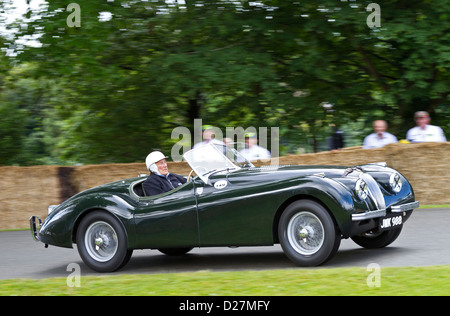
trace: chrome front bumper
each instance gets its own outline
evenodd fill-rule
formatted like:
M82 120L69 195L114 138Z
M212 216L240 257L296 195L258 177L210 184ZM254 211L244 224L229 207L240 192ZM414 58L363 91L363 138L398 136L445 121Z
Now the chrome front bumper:
M352 221L358 221L387 216L386 215L386 209L371 211L370 211L363 213L352 214ZM418 208L420 204L418 200L414 202L399 205L391 206L391 212L395 213L399 213L407 211L411 211L414 209Z
M39 235L38 226L40 227L42 223L42 220L37 216L31 216L29 220L30 224L30 229L33 239L38 242L40 241L39 238L38 233Z
M399 205L391 206L391 211L395 213L406 211L410 211L419 207L420 205L419 201L415 201L410 203L404 204Z

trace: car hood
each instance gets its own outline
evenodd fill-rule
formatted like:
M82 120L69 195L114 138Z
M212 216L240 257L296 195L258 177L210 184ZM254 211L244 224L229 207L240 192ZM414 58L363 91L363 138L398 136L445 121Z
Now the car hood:
M314 176L333 179L346 183L348 179L352 183L356 181L361 173L367 173L374 177L378 181L385 182L385 176L397 171L384 165L372 164L367 164L363 165L350 167L346 166L336 166L332 165L326 166L296 165L274 166L266 166L246 168L233 172L229 175L229 180L231 183L234 179L238 179L244 175L247 176L262 176L273 177L275 181L280 178L293 178Z
M231 183L234 183L242 181L261 181L276 182L284 180L314 176L318 177L334 179L342 178L347 168L342 166L312 166L290 165L284 166L264 166L240 169L229 174L228 179Z
M395 202L400 196L397 194L393 193L389 183L389 179L392 174L398 172L393 169L388 167L383 163L378 163L350 167L344 166L303 166L299 165L277 166L267 166L248 168L243 169L233 172L228 175L228 181L233 184L247 185L251 185L287 182L292 185L302 181L320 181L320 179L331 179L332 182L327 181L328 184L334 183L338 186L343 187L356 199L355 190L355 185L359 178L363 178L370 183L373 199L376 200L379 208L383 208ZM410 187L406 179L400 175L405 187Z
M249 168L245 170L239 170L229 177L229 181L232 183L236 181L255 181L249 179L272 181L278 182L283 181L288 181L293 184L297 181L317 179L319 182L321 178L333 180L327 183L334 183L339 186L344 186L353 197L355 201L359 201L356 194L355 189L356 182L361 178L370 184L370 188L372 199L376 205L373 205L374 208L386 208L393 205L414 200L414 193L412 187L405 177L392 168L387 167L385 163L372 163L352 167L340 166L265 166L257 168ZM393 173L399 174L403 187L400 192L393 192L390 182L390 178ZM240 177L239 174L243 175L246 172L253 177Z

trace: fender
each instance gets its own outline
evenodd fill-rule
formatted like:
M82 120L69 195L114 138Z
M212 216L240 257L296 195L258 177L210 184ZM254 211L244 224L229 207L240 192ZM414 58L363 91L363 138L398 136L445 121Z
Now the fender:
M114 215L123 225L127 234L128 245L131 249L135 245L136 239L133 214L134 206L125 199L118 195L103 193L94 193L78 195L66 201L49 214L41 228L39 234L39 240L46 244L68 248L73 248L77 228L83 217L90 212L99 209L106 211Z
M294 188L293 193L294 196L299 196L312 197L322 203L330 212L339 228L344 235L347 229L346 225L351 219L351 214L355 211L355 207L352 195L348 188L333 179L312 176L308 178L312 181L304 182Z

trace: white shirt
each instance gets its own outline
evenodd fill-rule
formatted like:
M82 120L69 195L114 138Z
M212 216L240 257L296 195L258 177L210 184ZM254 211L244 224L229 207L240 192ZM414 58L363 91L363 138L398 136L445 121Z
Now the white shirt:
M365 137L363 144L363 149L379 148L391 143L395 143L398 142L397 138L393 135L387 132L383 132L381 138L379 137L377 133L373 133Z
M221 141L214 138L214 139L209 140L200 142L194 145L192 149L198 148L204 146L205 146L211 143L212 144L220 145L225 146L225 143ZM211 158L206 155L205 156L205 152L197 152L199 151L195 152L193 156L192 155L193 160L198 161L207 161Z
M418 126L417 126L413 128L408 131L406 137L408 141L413 142L446 142L446 138L444 134L442 129L440 127L431 125L426 125L424 130Z
M271 156L270 152L266 149L257 145L255 145L250 148L246 148L241 150L240 152L247 160L252 161L265 159L269 159L272 157Z
M225 143L222 141L218 140L214 138L212 139L207 141L203 141L198 143L194 145L192 149L200 147L206 145L210 143L214 144L223 145L225 146Z

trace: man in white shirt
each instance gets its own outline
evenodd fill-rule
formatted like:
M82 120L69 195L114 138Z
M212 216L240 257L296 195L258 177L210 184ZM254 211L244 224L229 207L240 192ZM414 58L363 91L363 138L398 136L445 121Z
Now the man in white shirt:
M374 133L371 134L365 137L363 144L363 149L379 148L391 143L395 143L398 142L397 138L393 135L387 132L386 131L388 126L385 120L376 120L373 124Z
M203 141L202 141L198 143L193 146L193 149L202 146L206 145L210 143L216 144L224 146L226 144L222 141L218 140L215 138L215 134L214 127L211 125L203 125L202 127L202 131Z
M246 148L242 149L240 152L247 160L252 161L268 159L272 158L271 157L271 153L266 149L262 147L257 145L258 141L257 137L255 133L248 133L245 137Z
M446 138L444 134L442 129L438 126L430 125L429 124L431 120L428 113L424 111L419 111L415 113L416 127L410 129L407 133L406 137L408 141L413 142L446 142Z

